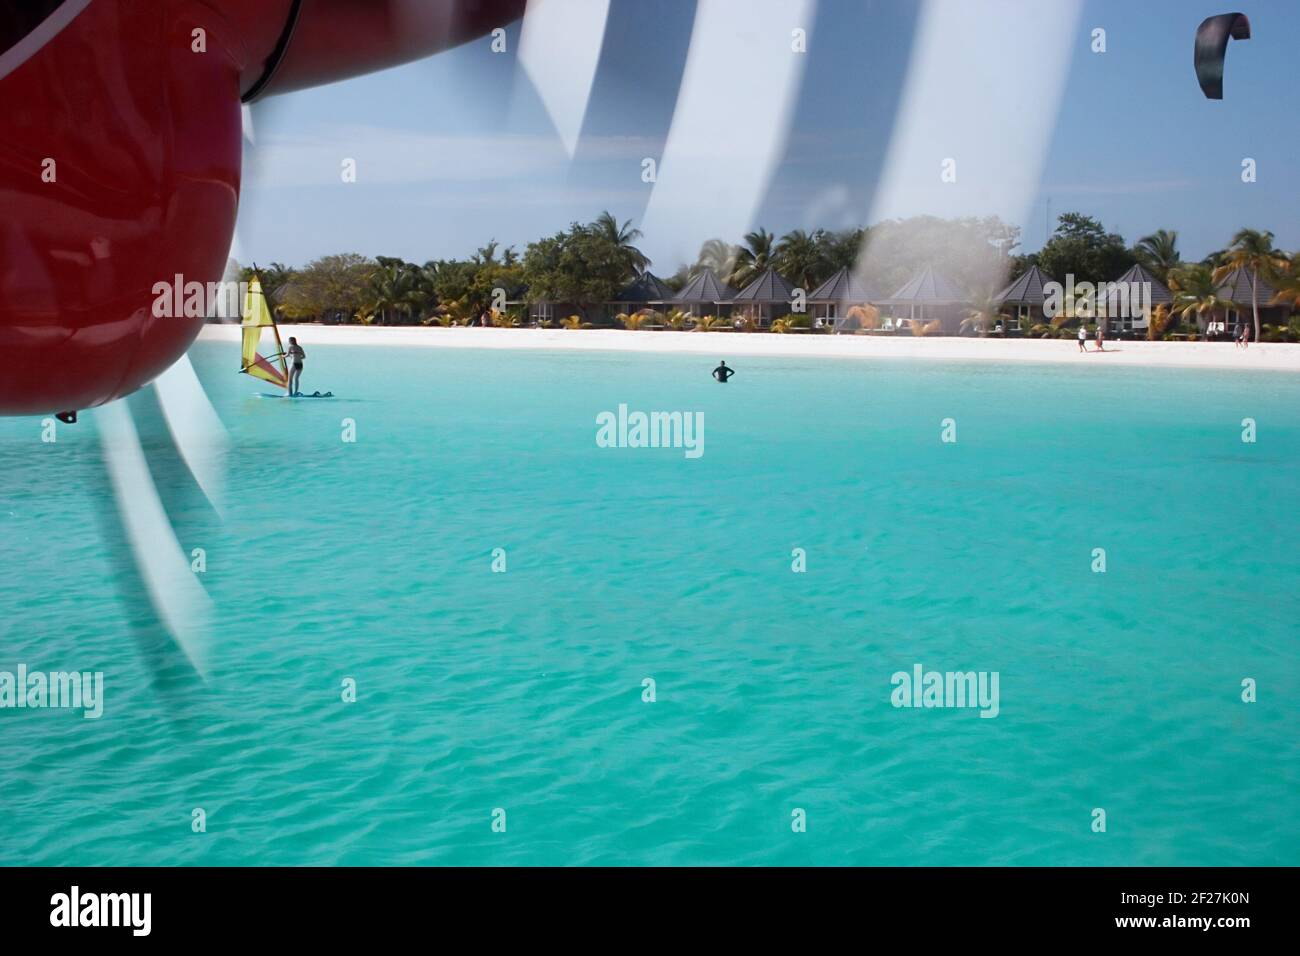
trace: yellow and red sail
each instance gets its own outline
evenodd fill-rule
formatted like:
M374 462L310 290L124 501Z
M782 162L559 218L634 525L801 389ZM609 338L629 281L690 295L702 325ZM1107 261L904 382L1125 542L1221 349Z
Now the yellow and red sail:
M269 308L258 277L254 275L249 282L242 315L242 371L282 388L288 388L288 370L280 334Z

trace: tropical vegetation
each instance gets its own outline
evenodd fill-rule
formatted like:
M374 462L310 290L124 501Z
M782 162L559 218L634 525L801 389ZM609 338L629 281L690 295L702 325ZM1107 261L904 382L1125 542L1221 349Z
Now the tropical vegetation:
M1250 310L1256 339L1300 340L1300 320L1264 325L1261 309L1290 312L1300 308L1300 251L1289 255L1275 246L1273 233L1243 227L1226 247L1195 263L1183 260L1175 230L1157 229L1130 245L1095 218L1076 211L1060 215L1052 235L1036 253L1019 253L1019 229L995 217L944 219L925 215L846 230L795 229L781 236L757 227L734 244L721 237L705 241L692 261L661 281L676 291L708 269L723 283L739 289L771 267L807 295L842 268L866 268L877 288L889 291L902 287L922 266L932 263L960 287L974 291L954 323L960 333L987 335L1006 325L1008 316L986 284L992 275L1015 276L1034 264L1056 279L1115 279L1136 262L1169 287L1173 301L1148 327L1150 337L1191 336L1209 320L1230 310ZM643 234L632 223L605 212L589 223L579 223L528 244L521 252L491 240L467 258L411 262L400 258L346 253L324 256L296 269L275 261L257 269L279 315L288 320L336 323L517 326L540 314L546 326L575 328L614 323L628 329L758 329L752 316L697 317L667 305L630 303L626 309L614 306L621 291L647 273L653 263L638 246ZM1032 326L1029 335L1068 335L1067 326L1088 321L1095 303L1083 298L1069 303L1065 315ZM840 330L879 330L881 310L864 302L851 304L837 324ZM806 312L774 318L771 329L778 332L803 331L812 325ZM1249 301L1230 301L1226 281L1240 268L1248 278ZM928 315L926 321L908 323L913 334L935 334L941 330ZM567 318L536 307L543 304L566 310Z

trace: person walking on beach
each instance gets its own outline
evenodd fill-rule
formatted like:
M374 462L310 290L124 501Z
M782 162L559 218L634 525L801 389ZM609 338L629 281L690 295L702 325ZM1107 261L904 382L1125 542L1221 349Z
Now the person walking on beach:
M290 336L286 354L292 361L289 377L289 395L294 396L300 394L300 382L305 356L305 351L298 343L296 337Z
M1081 352L1086 352L1087 330L1086 322L1081 322L1077 335L1079 350Z
M1244 350L1248 347L1250 339L1250 330L1248 325L1238 316L1235 330L1239 348Z
M1104 351L1104 330L1105 322L1099 319L1096 326L1096 339L1097 351Z
M723 359L719 366L713 370L712 374L715 379L721 383L725 384L734 373L734 369L727 367Z

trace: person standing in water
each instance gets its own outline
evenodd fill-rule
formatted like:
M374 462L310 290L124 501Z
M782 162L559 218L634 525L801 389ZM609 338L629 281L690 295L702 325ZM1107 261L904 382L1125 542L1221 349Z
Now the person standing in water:
M725 384L734 373L734 369L727 367L724 359L717 368L713 370L712 374L715 379L721 383Z
M300 394L300 382L305 356L305 351L298 343L295 337L290 336L286 354L291 360L291 365L289 377L289 393L291 397Z

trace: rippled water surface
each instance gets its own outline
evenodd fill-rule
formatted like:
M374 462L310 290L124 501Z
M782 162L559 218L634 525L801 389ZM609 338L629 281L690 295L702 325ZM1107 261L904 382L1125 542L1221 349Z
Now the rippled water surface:
M191 485L149 393L130 402L181 546L207 550L206 586L216 607L209 680L197 680L155 622L116 520L93 414L43 445L39 419L0 420L0 668L103 670L106 714L96 722L67 711L0 710L0 862L55 864L1294 864L1300 861L1296 795L1300 790L1300 558L1300 379L1262 374L1060 366L745 359L724 388L697 357L312 347L305 387L334 389L337 401L267 401L235 368L233 346L202 343L191 355L231 438L224 521ZM891 675L919 663L928 669L998 671L1001 713L891 707ZM595 415L618 408L704 412L706 453L596 447ZM1258 681L1258 703L1241 702L1243 678ZM957 443L940 442L942 419L956 419ZM1240 441L1245 417L1258 421L1258 442ZM791 572L793 548L806 550L807 573ZM793 809L807 811L807 833L791 832ZM356 679L358 702L341 701L343 679ZM1106 549L1107 573L1092 573L1093 549ZM1106 833L1091 832L1094 807L1107 811ZM193 809L207 812L207 833L192 833ZM505 549L507 572L491 572L495 548ZM506 833L490 828L496 807L507 811ZM355 420L356 442L342 442L343 419ZM644 679L656 681L657 701L642 702Z

